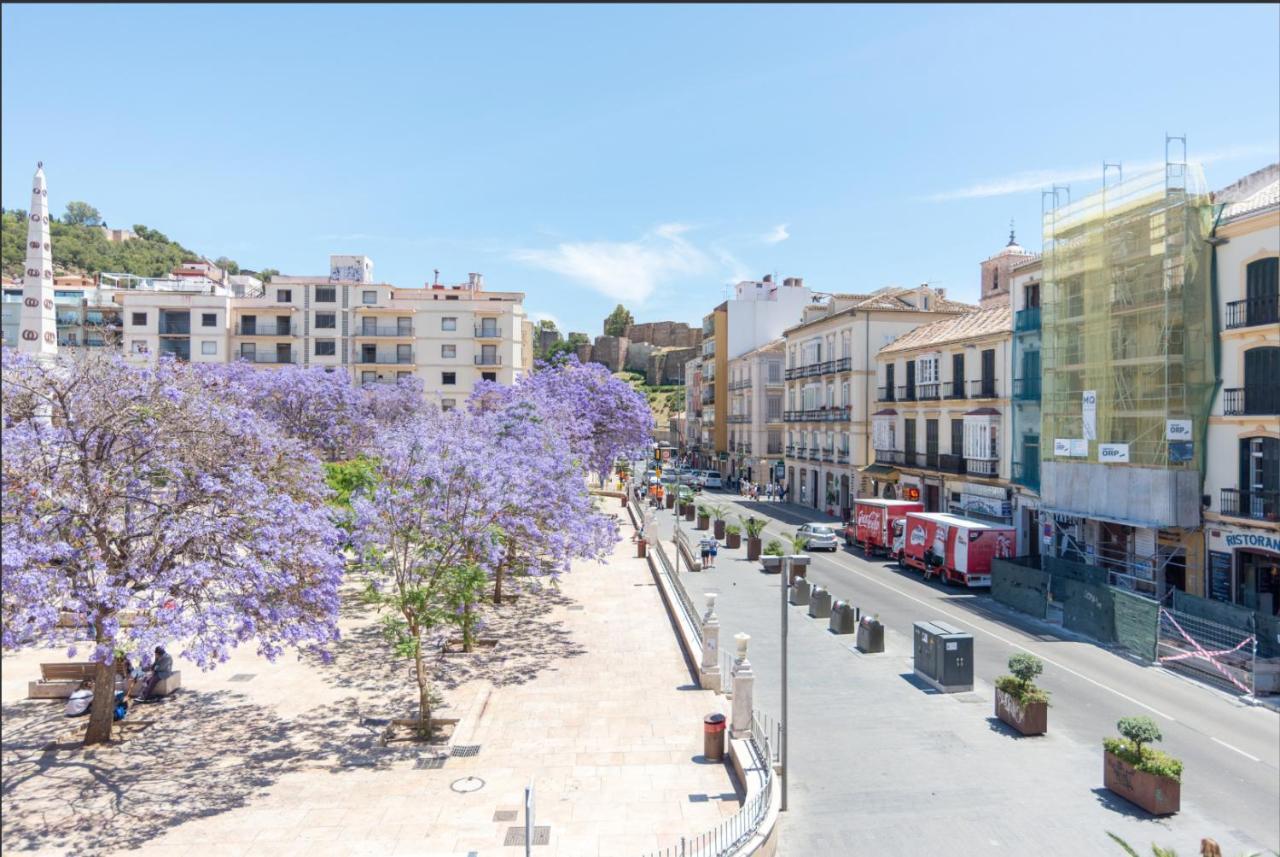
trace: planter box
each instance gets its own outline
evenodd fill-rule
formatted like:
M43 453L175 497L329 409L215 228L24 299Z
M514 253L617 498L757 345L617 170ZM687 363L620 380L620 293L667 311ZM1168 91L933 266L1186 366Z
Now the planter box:
M673 508L675 504L675 494L668 494L665 498L665 505L667 509Z
M1047 729L1047 719L1048 703L1038 702L1021 705L1009 694L998 689L995 692L995 714L999 719L1025 736L1046 734Z
M731 533L725 535L726 545L727 549L736 549L740 547L741 541L741 533Z
M694 521L695 509L690 505L685 508L684 512L684 516L685 520L690 521Z
M780 573L782 569L782 557L772 556L761 556L759 559L766 573Z
M702 531L708 530L710 526L710 516L697 515L696 529Z
M726 522L722 520L714 521L714 534L716 539L721 540L725 539L725 532Z
M1111 753L1104 751L1104 787L1154 815L1169 815L1177 813L1180 808L1180 783L1172 778L1159 776L1138 770L1126 761Z

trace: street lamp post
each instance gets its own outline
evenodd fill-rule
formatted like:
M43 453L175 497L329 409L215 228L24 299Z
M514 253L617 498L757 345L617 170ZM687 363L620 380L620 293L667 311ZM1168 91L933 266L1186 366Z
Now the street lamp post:
M781 802L780 811L786 811L788 807L788 783L789 779L788 756L788 626L787 596L790 585L793 555L789 554L782 559L782 579L780 588L781 600L781 705L780 734L780 762L782 771L781 788Z

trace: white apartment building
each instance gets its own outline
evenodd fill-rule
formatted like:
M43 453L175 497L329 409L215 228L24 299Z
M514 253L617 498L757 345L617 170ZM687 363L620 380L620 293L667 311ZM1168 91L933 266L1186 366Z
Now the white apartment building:
M112 290L107 287L100 287L93 278L76 275L54 277L54 299L58 348L101 347L117 343L120 327L119 307L112 300ZM4 285L2 303L2 344L16 347L23 299L23 287L19 282Z
M1215 200L1224 204L1214 235L1218 289L1220 384L1208 422L1205 494L1206 566L1205 596L1240 605L1270 615L1280 615L1280 165L1273 165L1247 177L1218 193Z
M151 361L164 352L191 361L225 362L239 359L266 367L282 365L317 366L348 373L357 383L393 383L401 377L420 377L429 398L447 409L461 404L481 379L511 384L528 370L531 351L523 345L527 330L522 293L487 291L480 274L471 274L466 284L403 288L373 281L373 263L365 257L333 256L327 277L277 276L256 295L238 296L218 285L195 292L157 291L125 291L116 296L123 309L125 349L132 360Z
M782 478L784 376L785 342L780 338L729 361L728 395L729 473L753 482L775 481Z

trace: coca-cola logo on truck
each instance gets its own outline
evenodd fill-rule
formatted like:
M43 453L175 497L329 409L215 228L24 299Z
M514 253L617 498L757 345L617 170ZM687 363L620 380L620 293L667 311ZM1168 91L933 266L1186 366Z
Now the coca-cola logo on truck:
M864 507L859 509L857 517L857 527L873 531L878 530L880 522L880 514L873 508Z
M910 528L908 539L910 544L914 546L922 546L925 542L927 537L926 528L922 525L915 525Z

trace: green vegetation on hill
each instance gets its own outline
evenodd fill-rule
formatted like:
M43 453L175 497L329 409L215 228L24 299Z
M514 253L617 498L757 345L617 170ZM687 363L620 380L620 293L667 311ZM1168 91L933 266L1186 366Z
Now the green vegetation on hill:
M681 385L647 385L645 375L641 373L625 370L614 374L615 376L630 383L633 388L644 395L658 425L663 426L667 425L671 416L683 412L685 405L685 388Z

